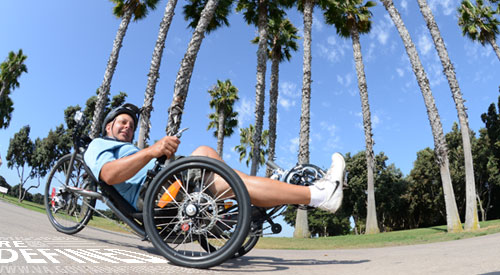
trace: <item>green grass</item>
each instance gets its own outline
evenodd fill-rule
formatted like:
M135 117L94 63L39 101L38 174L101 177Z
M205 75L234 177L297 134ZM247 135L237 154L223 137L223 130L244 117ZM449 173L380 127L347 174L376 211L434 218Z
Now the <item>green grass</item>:
M457 240L491 234L500 232L500 220L493 220L491 221L480 222L481 229L473 232L447 233L446 226L438 226L427 228L397 231L368 235L348 235L340 236L305 239L277 238L262 238L255 247L263 249L286 249L303 250L344 249L367 248L393 246L410 245Z
M361 248L368 248L392 246L410 245L457 240L462 239L486 235L500 232L500 220L490 220L492 221L480 222L481 229L473 232L447 233L446 226L439 226L409 230L396 231L370 235L350 235L305 239L269 237L261 238L256 247L262 249L279 249L302 250L352 249ZM118 232L127 232L114 223L104 218L95 215L89 224L90 226ZM0 196L0 199L20 206L35 211L45 214L45 207L42 205L26 201L18 203L17 198L5 195L5 197Z

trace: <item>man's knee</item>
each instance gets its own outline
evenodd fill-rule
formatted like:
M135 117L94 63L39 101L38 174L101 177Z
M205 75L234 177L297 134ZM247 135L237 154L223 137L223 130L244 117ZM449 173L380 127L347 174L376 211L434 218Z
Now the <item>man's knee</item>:
M208 146L204 145L197 147L192 153L191 155L198 156L213 156L214 152L216 154L215 150Z

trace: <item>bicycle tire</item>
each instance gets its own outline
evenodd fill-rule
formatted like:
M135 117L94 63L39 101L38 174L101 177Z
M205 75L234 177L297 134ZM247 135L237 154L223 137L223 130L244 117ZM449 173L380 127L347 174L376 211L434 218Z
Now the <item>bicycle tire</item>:
M192 156L176 160L162 170L152 181L146 193L143 214L146 232L156 249L173 264L194 268L208 268L219 264L232 257L242 245L249 231L250 223L250 201L248 193L240 177L228 166L220 161L205 157ZM231 194L226 192L221 194L214 192L213 187L217 175L226 181L233 195L229 197L224 196ZM206 251L203 246L207 247L212 246L213 250ZM177 192L172 191L177 188Z
M72 154L67 154L60 159L51 170L45 187L44 198L44 202L48 218L54 228L58 231L67 234L74 234L80 231L87 225L93 214L93 209L96 203L95 199L87 197L83 197L65 188L66 176L71 163ZM69 176L68 185L82 189L93 191L97 190L96 184L87 175L91 173L87 166L84 163L82 156L79 153L75 158L71 169L71 173Z

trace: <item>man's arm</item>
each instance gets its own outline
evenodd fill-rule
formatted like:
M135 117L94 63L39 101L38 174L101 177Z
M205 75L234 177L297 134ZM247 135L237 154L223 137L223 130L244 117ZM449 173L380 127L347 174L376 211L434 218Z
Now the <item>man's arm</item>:
M164 155L168 158L176 152L180 141L177 137L168 136L163 138L155 144L136 153L107 163L103 165L100 173L99 178L109 185L119 184L131 178L145 166L151 159L160 157Z

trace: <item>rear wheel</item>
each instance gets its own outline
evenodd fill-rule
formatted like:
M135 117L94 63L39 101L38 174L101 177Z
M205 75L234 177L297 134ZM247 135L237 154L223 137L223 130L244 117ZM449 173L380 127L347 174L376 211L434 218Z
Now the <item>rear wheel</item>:
M153 180L146 193L143 212L146 231L154 246L170 261L175 264L188 267L207 268L217 265L232 257L242 245L248 233L250 224L250 201L247 190L239 176L223 162L204 157L186 157L175 161L161 171ZM216 188L215 182L225 181L227 185L226 189Z
M50 173L46 184L44 196L44 203L49 220L56 230L68 234L74 234L82 230L89 221L93 213L93 209L96 203L95 199L84 197L69 190L67 187L75 187L81 189L92 191L96 191L96 185L88 176L90 172L85 165L81 156L77 154L72 164L71 163L72 154L69 154L62 157L53 168Z

